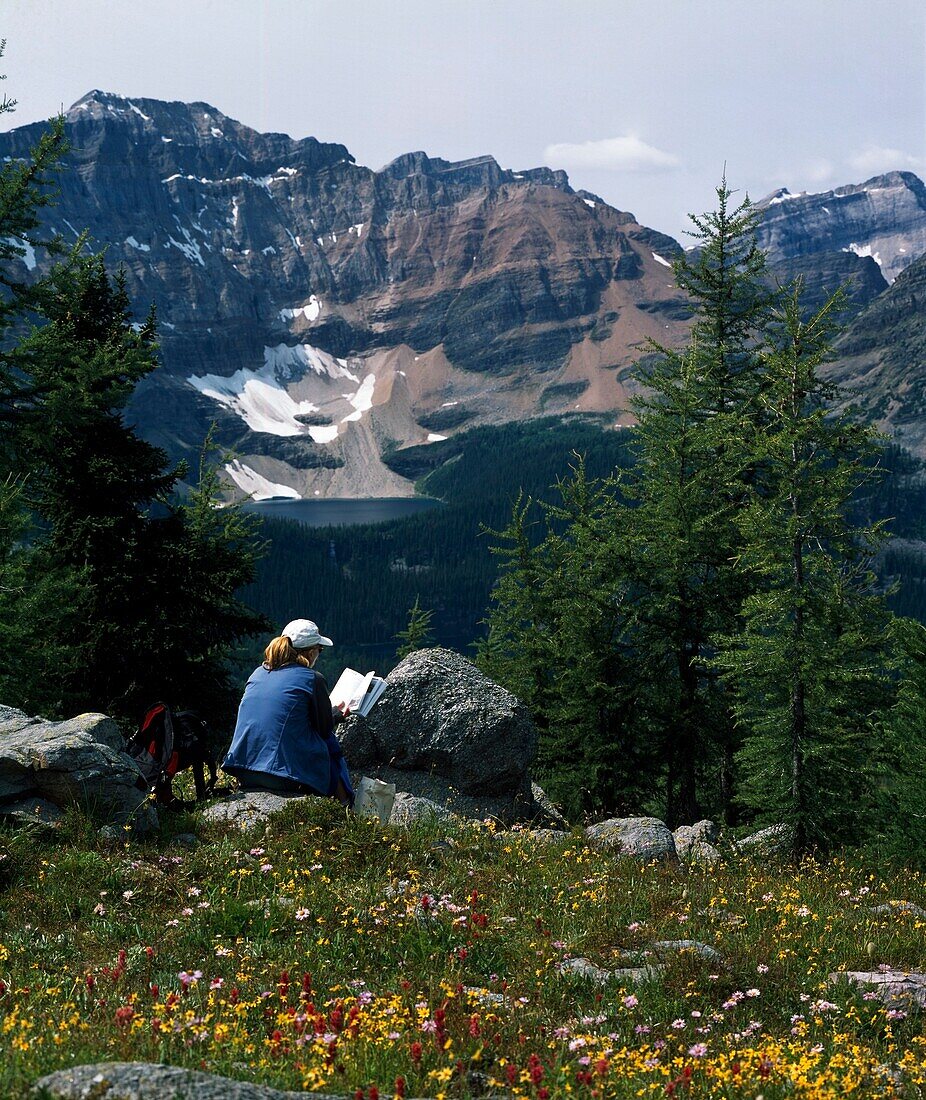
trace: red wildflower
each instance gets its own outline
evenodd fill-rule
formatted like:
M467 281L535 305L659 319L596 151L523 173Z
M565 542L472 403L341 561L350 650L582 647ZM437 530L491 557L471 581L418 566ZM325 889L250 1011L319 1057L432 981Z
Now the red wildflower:
M418 1040L411 1043L410 1051L410 1055L413 1062L416 1066L420 1064L422 1056L422 1045Z
M406 1081L404 1077L400 1076L395 1078L394 1088L394 1092L396 1100L404 1100L406 1093Z

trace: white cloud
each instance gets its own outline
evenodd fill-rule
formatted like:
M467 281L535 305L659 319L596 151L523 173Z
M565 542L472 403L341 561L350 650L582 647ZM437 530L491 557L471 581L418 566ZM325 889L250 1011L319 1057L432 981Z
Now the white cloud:
M544 162L551 166L578 169L596 169L631 172L661 172L678 168L682 164L678 157L648 144L633 132L622 136L581 143L560 143L548 145L544 152Z
M922 171L926 165L924 158L913 156L898 149L873 145L870 145L848 157L847 164L856 172L866 176L870 176L894 170Z
M824 158L814 158L804 166L800 175L811 183L818 184L831 180L835 174L835 167L832 162Z

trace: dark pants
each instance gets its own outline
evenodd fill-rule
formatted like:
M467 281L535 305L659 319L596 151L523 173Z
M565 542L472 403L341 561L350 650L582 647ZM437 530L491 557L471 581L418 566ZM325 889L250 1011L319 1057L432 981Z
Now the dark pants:
M234 773L239 782L241 789L246 792L257 791L266 791L283 794L301 794L322 795L320 792L308 785L287 777L282 777L267 773L242 769L236 769Z

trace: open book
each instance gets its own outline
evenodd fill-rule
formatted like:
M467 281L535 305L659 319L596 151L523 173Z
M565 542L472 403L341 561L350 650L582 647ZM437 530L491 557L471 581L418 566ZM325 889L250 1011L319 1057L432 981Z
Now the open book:
M350 668L345 668L330 694L332 706L337 706L344 702L351 713L366 717L387 686L385 680L377 676L372 671L364 675Z

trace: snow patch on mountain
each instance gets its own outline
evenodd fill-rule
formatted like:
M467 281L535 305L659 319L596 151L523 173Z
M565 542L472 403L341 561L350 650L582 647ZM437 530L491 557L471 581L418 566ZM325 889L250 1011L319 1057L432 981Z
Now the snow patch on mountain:
M286 309L280 310L278 315L280 320L286 322L292 320L301 315L309 322L315 321L321 313L323 302L313 294L306 305L293 309Z
M375 375L371 373L366 375L358 390L352 395L345 394L344 396L353 407L355 411L342 418L342 422L360 421L364 412L372 408L375 383Z
M360 383L360 378L348 369L346 360L335 357L308 344L299 344L293 345L280 344L270 347L264 346L264 358L265 368L272 367L276 379L295 380L302 377L306 370L313 370L316 374L334 379L347 378L356 383Z
M332 443L338 436L338 425L306 425L300 420L301 416L317 412L319 406L308 400L296 401L287 390L287 384L299 381L310 370L321 377L336 380L346 378L356 383L361 380L348 369L345 362L307 344L289 345L282 344L264 348L264 364L259 370L241 369L230 376L210 375L188 377L187 382L201 393L229 409L241 418L251 430L286 437L309 435L316 444ZM355 395L344 395L357 412L346 419L357 419L372 403L372 375L369 375Z
M312 430L296 418L302 415L317 412L317 406L309 401L294 401L285 388L277 379L273 365L265 365L260 371L240 370L228 378L216 375L192 376L187 379L188 383L208 397L234 412L254 431L287 437L312 434Z
M24 250L24 254L19 257L30 271L36 267L36 260L34 248L29 242L18 238L8 238L8 241L13 244L18 248Z
M292 499L302 499L300 495L296 490L289 486L272 482L238 460L226 464L224 468L236 485L240 489L254 500L265 500L274 497L284 497Z
M878 265L882 267L882 261L879 252L873 251L871 244L861 245L853 242L846 248L842 249L843 252L850 252L862 258L868 257L873 258Z
M145 252L151 252L150 245L139 243L133 235L131 235L125 238L125 243L138 250Z

